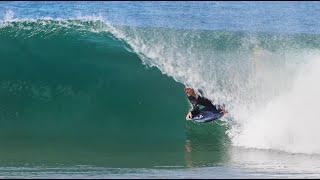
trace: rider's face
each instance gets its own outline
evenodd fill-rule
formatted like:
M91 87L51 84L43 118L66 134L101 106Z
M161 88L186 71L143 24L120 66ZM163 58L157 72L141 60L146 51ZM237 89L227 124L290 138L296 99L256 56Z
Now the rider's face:
M196 95L193 89L189 88L188 87L185 91L185 93L189 96L196 96Z

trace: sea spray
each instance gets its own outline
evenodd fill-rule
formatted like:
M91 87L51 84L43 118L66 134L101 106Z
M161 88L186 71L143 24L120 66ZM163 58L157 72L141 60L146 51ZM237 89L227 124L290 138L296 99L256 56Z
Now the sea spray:
M103 39L87 37L88 32L100 34L111 33L114 38L121 40L126 49L137 54L145 65L158 68L163 73L173 78L184 85L202 89L207 97L219 104L225 104L231 113L223 119L232 124L231 128L228 132L235 145L279 149L291 151L276 145L270 146L266 145L246 143L249 136L255 138L256 133L247 133L250 125L256 113L264 110L273 101L289 92L296 80L297 74L309 61L308 54L315 52L319 49L319 36L310 34L283 34L256 32L193 30L143 27L117 26L102 18L88 16L82 18L62 20L47 19L27 20L14 20L1 27L3 29L11 27L12 32L2 31L6 34L17 36L28 31L28 37L49 37L54 34L59 35L62 31L66 35L72 32L78 32L82 39L93 40L103 43ZM261 144L268 144L267 141L262 140ZM268 137L268 132L263 134ZM308 152L302 150L296 152ZM250 136L243 135L250 134Z
M317 52L318 45L310 48L308 41L295 41L303 37L310 38L303 34L297 37L290 35L273 35L260 33L214 32L206 32L162 29L116 28L108 24L111 32L129 44L134 51L141 55L147 63L157 67L164 73L187 86L203 89L206 95L217 103L225 103L230 110L232 128L227 132L232 139L234 145L256 148L262 148L282 150L290 152L315 153L320 153L320 145L312 143L311 138L316 135L317 119L315 107L319 97L318 91L314 90L308 93L313 87L317 77L316 73L319 67L315 64L309 73L305 75L307 79L314 79L314 81L308 81L304 84L298 82L304 82L303 78L306 71L300 71L314 58L309 55ZM304 93L302 89L309 89ZM309 96L303 97L306 92Z
M320 87L318 83L318 78L320 75L320 52L317 52L310 55L305 55L305 60L304 61L309 63L305 65L300 72L295 75L293 84L285 93L281 93L278 97L274 98L267 102L264 107L252 112L250 117L245 121L239 133L234 135L233 141L235 145L254 148L276 149L296 153L320 153L320 145L315 139L318 135L318 128L320 124L318 114L318 104L320 100Z

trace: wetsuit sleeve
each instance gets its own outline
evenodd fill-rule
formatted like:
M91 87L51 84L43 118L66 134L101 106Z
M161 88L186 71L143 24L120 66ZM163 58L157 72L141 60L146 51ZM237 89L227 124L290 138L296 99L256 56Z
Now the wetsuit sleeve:
M188 97L189 102L192 104L192 108L191 111L190 111L193 116L198 114L199 112L200 114L200 110L198 106L198 100L196 98L192 97Z
M200 113L200 110L198 106L193 104L192 106L193 106L192 110L190 111L192 115L192 116L196 115Z

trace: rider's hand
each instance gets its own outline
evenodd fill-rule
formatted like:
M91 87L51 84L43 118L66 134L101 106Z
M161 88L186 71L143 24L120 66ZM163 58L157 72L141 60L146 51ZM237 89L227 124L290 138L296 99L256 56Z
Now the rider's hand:
M192 113L190 111L187 115L187 119L189 120L192 119Z
M227 110L223 109L219 112L221 113L226 114L229 112Z

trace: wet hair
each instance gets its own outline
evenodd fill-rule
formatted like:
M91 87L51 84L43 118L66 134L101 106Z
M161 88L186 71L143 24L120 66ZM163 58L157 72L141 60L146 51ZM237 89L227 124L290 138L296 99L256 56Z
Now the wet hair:
M194 89L190 87L187 87L184 89L186 94L191 94L192 96L196 96L197 95Z

